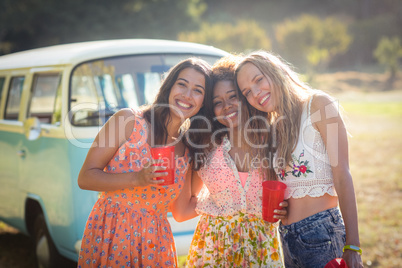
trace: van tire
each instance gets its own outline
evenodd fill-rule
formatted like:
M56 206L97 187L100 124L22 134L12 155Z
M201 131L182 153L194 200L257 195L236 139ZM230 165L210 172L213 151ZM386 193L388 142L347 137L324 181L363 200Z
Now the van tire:
M38 268L47 268L58 267L61 260L60 256L49 234L43 214L41 212L36 218L34 224L35 254L36 252L37 264Z

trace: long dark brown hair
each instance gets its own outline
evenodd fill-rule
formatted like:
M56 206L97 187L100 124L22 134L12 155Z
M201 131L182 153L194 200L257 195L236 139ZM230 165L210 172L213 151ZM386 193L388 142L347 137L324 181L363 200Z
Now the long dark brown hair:
M149 122L151 122L153 116L159 120L152 121L154 129L153 130L155 145L163 145L167 143L168 136L167 125L171 121L171 116L169 106L169 97L171 90L177 79L181 71L188 68L191 68L204 75L205 81L205 92L203 106L197 114L190 119L181 131L185 132L186 131L192 129L202 128L205 123L201 120L192 120L192 118L196 118L205 113L205 99L212 93L211 66L205 61L199 58L192 57L182 61L170 69L162 84L153 104L145 108L143 112L145 119ZM190 131L187 137L196 142L203 142L203 139L199 132L195 131ZM189 150L191 159L194 159L195 149L185 139L183 141Z

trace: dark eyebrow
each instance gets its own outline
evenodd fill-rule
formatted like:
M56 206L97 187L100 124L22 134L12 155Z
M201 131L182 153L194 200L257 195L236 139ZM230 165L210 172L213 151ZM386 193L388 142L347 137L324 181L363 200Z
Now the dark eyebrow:
M217 95L215 95L214 94L213 99L219 98L221 96Z
M189 81L183 78L179 78L181 77L177 78L177 80L182 80L188 83Z
M235 92L237 91L233 89L228 91L227 90L226 94L230 94L231 92ZM213 99L220 97L218 96L214 96Z
M204 87L200 85L196 85L196 86L202 88L205 92L205 88Z
M182 80L186 82L187 83L189 83L189 81L183 78L179 78L181 77L177 78L177 80ZM205 91L205 88L204 87L200 85L196 85L196 87L200 87L201 88Z

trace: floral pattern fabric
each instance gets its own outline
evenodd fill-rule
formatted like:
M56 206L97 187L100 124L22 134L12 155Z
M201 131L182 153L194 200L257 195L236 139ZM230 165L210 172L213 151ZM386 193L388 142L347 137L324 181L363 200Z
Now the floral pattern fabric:
M196 210L201 216L192 241L187 259L186 267L283 267L281 250L278 239L277 227L279 223L272 224L265 222L262 218L262 174L256 169L249 171L244 186L242 185L236 165L228 153L231 149L230 140L225 136L221 145L210 152L205 166L200 169L199 174L204 184L198 199Z
M293 153L290 165L291 168L287 171L283 169L281 169L279 174L278 175L281 180L283 180L290 174L294 176L294 177L298 177L302 176L307 177L308 172L309 173L313 173L313 172L310 167L309 162L308 160L303 159L304 155L304 150L300 153L299 157L296 157Z
M186 268L197 267L223 268L230 267L264 267L268 268L279 267L283 267L282 256L278 238L277 227L272 224L266 222L260 218L252 215L240 212L234 216L222 217L216 217L208 215L202 215L200 219L191 244L186 264Z
M306 196L315 197L319 197L328 194L335 197L337 194L334 186L332 170L329 160L328 154L323 140L319 131L314 128L314 123L322 120L321 113L317 113L310 114L311 104L313 97L305 103L301 117L300 127L298 140L292 154L292 159L284 168L276 153L274 157L274 167L278 178L284 182L287 186L284 199L295 198L302 198Z
M262 211L261 207L262 197L262 176L258 169L250 169L243 187L235 162L228 153L231 149L231 143L226 135L223 139L222 144L215 148L208 154L206 164L200 169L198 173L204 184L198 199L196 210L198 214L206 214L214 216L228 216L236 214L239 210L244 213L249 213L262 218Z
M84 233L77 267L177 267L177 256L173 237L167 215L170 205L176 198L183 187L187 165L188 154L176 160L175 181L174 185L138 187L102 193L93 208L89 216ZM147 131L147 126L140 113L136 112L136 120L132 134L125 144L120 147L113 158L105 168L106 172L115 173L136 172L142 169L142 160L150 157L150 146L146 143Z

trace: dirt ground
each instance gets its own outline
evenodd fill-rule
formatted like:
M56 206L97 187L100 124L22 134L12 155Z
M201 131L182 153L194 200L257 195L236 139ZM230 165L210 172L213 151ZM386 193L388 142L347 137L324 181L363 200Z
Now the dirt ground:
M31 238L27 236L8 226L0 221L0 268L36 268L35 246ZM69 261L64 264L63 268L76 268L77 264Z
M35 259L34 248L34 244L30 238L3 224L0 224L0 268L31 268L35 267L36 260Z
M390 91L381 89L387 75L349 72L344 73L328 74L318 76L314 87L333 93L342 100L350 112L352 131L354 137L350 142L350 151L351 169L354 175L359 211L359 224L362 246L365 252L363 258L366 267L400 267L402 238L400 232L401 207L400 203L402 190L402 184L400 179L402 172L400 162L402 160L400 132L402 93L402 73L399 73L399 78L395 84L394 90ZM31 268L36 266L34 246L30 238L0 222L0 268ZM392 103L388 105L380 105L379 102ZM383 196L377 200L376 196Z

